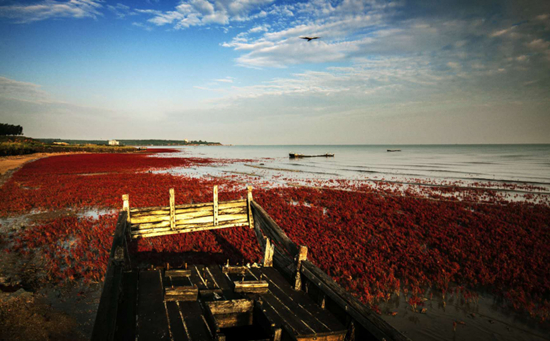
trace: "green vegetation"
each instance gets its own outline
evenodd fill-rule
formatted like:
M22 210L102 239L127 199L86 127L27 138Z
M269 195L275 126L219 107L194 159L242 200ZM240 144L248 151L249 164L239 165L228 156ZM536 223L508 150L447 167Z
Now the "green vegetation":
M117 140L121 145L136 146L174 146L197 145L222 145L218 142L211 142L199 140L197 141L175 140L164 140L156 139L138 140L123 139L121 140ZM46 143L61 142L65 142L71 145L93 144L102 145L107 145L109 140L70 140L62 139L44 138L40 138L39 141Z
M4 136L7 135L22 135L23 131L23 127L19 125L14 125L2 123L0 123L0 135Z
M113 146L88 144L80 145L73 144L69 145L60 145L44 143L36 139L25 137L0 136L0 156L20 155L44 152L48 153L77 152L117 153L135 152L138 149L128 146Z

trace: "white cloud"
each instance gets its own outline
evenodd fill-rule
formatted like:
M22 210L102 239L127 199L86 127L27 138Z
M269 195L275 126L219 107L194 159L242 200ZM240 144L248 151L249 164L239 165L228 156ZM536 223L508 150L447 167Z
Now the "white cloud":
M46 0L33 4L17 4L4 6L0 6L0 17L12 19L19 23L26 23L54 18L83 18L87 17L94 18L98 16L103 16L100 10L103 6L98 1L92 0L71 0L64 2L52 0Z
M171 24L176 29L184 29L193 26L198 26L210 24L215 24L226 25L233 21L246 21L264 17L268 14L260 8L273 2L275 0L228 0L224 1L196 0L190 0L182 2L171 11L137 10L141 13L153 15L148 21L156 25L161 26Z

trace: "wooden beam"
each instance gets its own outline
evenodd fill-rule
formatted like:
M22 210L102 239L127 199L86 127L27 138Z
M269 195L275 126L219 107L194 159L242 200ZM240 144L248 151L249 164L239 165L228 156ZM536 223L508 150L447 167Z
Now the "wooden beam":
M189 269L175 269L171 270L166 270L164 275L167 277L186 277L191 276L191 270Z
M170 203L169 201L170 207L170 227L172 230L175 229L175 222L176 218L175 213L175 192L173 188L171 188L169 189L170 199Z
M331 299L335 303L341 308L359 324L379 340L386 339L384 340L410 341L410 339L391 326L379 316L360 302L357 298L345 290L330 277L315 265L306 259L301 265L301 272L303 276L309 280Z
M167 211L170 209L165 206L156 206L154 207L132 208L131 211L133 213L147 213L157 211ZM197 203L193 204L176 205L176 210L180 209L201 208L205 208L207 207L211 209L213 203ZM223 202L223 204L231 205L232 204L246 203L246 200L242 199L238 199L236 200L232 200Z
M247 312L251 312L253 308L254 304L254 300L244 299L236 299L234 300L213 301L205 302L210 309L213 315L224 314L240 313Z
M300 273L302 261L303 263L307 258L307 252L308 250L306 246L300 246L299 252L296 259L296 267L295 282L294 289L297 290L301 290L302 285L301 276L301 271Z
M272 267L273 265L273 257L274 249L275 245L271 244L269 240L269 238L265 238L266 242L264 257L263 264L264 267Z
M218 225L218 187L216 184L213 189L213 224L214 226Z
M248 293L263 294L267 293L269 288L269 284L265 281L264 280L260 280L258 281L250 281L238 282L240 281L233 282L234 286L234 292L239 293Z
M130 221L130 213L129 198L129 194L124 194L123 196L122 194L123 205L123 209L127 214L127 221Z
M244 226L248 226L246 220L239 220L238 222L232 221L226 224L217 225L215 227L210 224L203 226L198 226L182 228L177 228L174 230L161 231L144 233L143 234L135 233L131 234L132 238L143 238L159 236L175 234L194 232L219 229L226 228Z

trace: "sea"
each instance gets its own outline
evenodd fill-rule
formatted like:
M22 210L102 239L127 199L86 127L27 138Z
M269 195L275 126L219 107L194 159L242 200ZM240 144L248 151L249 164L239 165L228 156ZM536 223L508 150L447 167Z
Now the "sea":
M241 176L248 183L256 178L256 185L288 185L303 182L307 185L310 179L322 181L343 180L350 182L395 183L400 186L419 187L429 184L449 184L466 187L488 187L506 193L533 193L540 197L550 197L550 144L523 144L501 145L313 145L207 146L163 147L180 150L176 153L162 153L156 155L162 157L190 157L227 159L233 162L188 168L176 168L160 171L197 177L210 176L216 177ZM548 340L548 324L542 324L524 315L516 313L505 307L501 298L480 291L474 300L464 298L460 293L450 293L446 299L436 298L426 302L427 315L412 312L405 295L393 297L390 301L380 304L380 309L398 312L394 317L383 313L382 318L414 340L506 340ZM334 157L289 158L289 152L310 155L334 154Z
M429 181L436 183L452 183L459 182L469 185L473 183L481 183L529 185L539 188L534 192L550 192L550 144L516 144L508 145L497 145L251 145L167 147L181 151L177 153L167 153L159 156L174 157L198 157L222 159L241 159L246 161L188 169L171 169L169 172L194 176L210 175L223 177L232 174L252 175L276 183L284 182L291 178L297 181L307 179L329 180L333 179L371 181L386 181L402 183L414 183ZM334 154L334 157L316 157L295 159L289 158L289 153L311 155Z

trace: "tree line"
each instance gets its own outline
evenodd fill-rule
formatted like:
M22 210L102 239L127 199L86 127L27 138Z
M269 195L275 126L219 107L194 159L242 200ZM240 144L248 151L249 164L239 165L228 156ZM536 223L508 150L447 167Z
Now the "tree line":
M0 123L0 135L22 135L23 133L23 127L19 125L14 125L2 123Z

